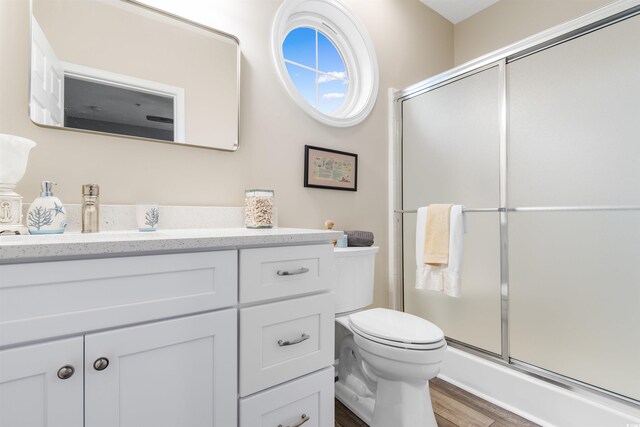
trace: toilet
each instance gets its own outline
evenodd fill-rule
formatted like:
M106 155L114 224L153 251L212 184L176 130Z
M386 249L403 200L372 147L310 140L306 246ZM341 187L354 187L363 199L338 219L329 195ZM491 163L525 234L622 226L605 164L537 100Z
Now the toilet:
M428 381L437 375L447 347L442 330L427 320L407 313L381 308L361 310L373 302L375 256L379 247L350 247L346 248L335 248L336 288L336 359L338 380L335 384L335 397L371 427L437 427L429 392Z

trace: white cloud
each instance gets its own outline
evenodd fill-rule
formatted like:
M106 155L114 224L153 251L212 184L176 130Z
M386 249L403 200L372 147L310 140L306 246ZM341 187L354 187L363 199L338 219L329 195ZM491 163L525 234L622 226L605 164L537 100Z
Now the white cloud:
M329 73L324 73L319 75L318 79L318 83L323 83L338 80L346 80L347 78L347 73L345 72L327 72Z
M333 93L327 93L322 95L323 98L326 99L337 99L346 97L344 92L335 92Z

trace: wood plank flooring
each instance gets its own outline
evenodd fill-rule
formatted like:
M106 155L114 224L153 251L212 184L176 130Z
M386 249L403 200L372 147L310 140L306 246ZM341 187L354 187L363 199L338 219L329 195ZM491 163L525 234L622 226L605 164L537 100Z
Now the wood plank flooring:
M537 425L521 417L473 395L438 378L430 381L430 391L437 423L439 427L536 427ZM367 425L338 401L336 399L335 414L335 427L367 427Z

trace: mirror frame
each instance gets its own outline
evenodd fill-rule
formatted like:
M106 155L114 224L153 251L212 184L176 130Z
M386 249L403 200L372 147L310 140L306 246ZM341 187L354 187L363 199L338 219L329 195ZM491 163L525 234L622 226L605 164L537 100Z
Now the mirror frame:
M138 140L148 141L176 146L192 147L206 149L230 152L234 152L239 148L240 132L240 113L241 91L241 59L242 57L240 40L234 35L202 24L135 0L113 0L128 4L184 23L232 40L237 44L237 50L236 67L237 71L236 78L237 85L236 140L232 148L224 148L212 147L201 145L171 141L128 135L67 127L62 127L38 123L31 118L31 93L33 57L32 48L32 43L33 33L32 22L34 5L33 4L34 0L29 0L29 64L28 91L29 95L28 104L28 115L31 122L40 127L59 130L115 137Z

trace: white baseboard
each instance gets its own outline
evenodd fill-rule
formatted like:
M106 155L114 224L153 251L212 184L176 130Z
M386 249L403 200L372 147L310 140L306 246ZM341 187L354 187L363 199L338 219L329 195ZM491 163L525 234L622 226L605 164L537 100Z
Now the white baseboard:
M572 427L640 427L640 410L608 399L586 396L562 388L449 346L439 377L477 396L543 426Z

